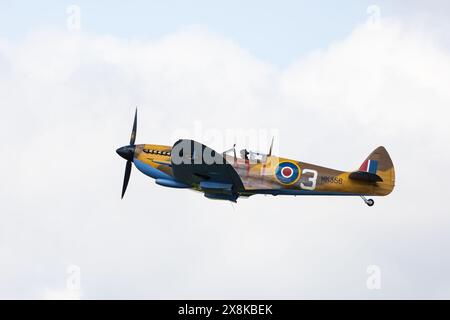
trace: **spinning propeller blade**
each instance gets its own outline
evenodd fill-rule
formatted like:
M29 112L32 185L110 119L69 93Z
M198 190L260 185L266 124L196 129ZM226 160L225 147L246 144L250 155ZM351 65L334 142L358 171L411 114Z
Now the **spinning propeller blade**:
M124 146L116 150L119 155L127 161L125 169L121 198L123 199L127 188L131 173L132 165L134 159L135 147L135 143L137 128L137 108L136 108L133 126L130 139L130 143L128 146Z
M130 139L130 145L133 146L135 145L136 134L137 128L137 108L136 108L134 120L133 125L133 127Z
M123 183L122 192L121 198L123 199L124 196L127 188L131 172L132 166L132 165L131 161L127 161L125 169L124 179Z

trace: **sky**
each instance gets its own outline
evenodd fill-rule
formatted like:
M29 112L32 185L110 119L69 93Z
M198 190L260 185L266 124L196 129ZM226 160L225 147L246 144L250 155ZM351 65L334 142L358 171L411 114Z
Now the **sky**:
M286 66L295 58L308 53L313 48L324 48L335 39L342 38L351 31L355 24L364 22L367 17L366 8L373 3L369 1L348 1L338 4L334 2L290 1L234 1L166 1L162 2L152 1L80 1L75 3L71 1L43 1L38 4L20 0L18 1L2 1L1 7L0 35L10 38L22 38L33 29L45 27L65 28L67 7L74 4L82 8L82 29L86 32L112 36L128 39L154 40L188 26L202 26L211 31L232 39L261 59L272 61L279 65ZM383 10L391 10L388 6Z
M41 1L39 5L20 1L0 1L0 142L3 153L1 159L0 298L13 299L161 299L287 299L316 298L341 299L450 298L449 210L446 205L449 157L450 53L447 2L395 1L385 2L345 1L337 5L330 1L236 2L167 1L163 3L106 1L88 2ZM134 169L125 199L120 198L125 163L114 151L128 142L135 105L139 107L137 143L173 144L179 137L197 139L220 151L229 148L234 142L251 149L268 149L272 133L276 135L275 154L338 169L353 171L378 145L385 145L396 167L396 188L390 196L375 199L375 207L368 208L361 199L352 197L284 197L256 196L233 203L207 200L197 192L162 188Z

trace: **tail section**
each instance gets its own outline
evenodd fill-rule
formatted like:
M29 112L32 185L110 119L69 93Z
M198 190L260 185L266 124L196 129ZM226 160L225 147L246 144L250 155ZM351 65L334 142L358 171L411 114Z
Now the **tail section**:
M365 160L360 167L355 176L360 176L369 177L367 181L372 182L376 182L376 186L374 189L375 195L387 195L393 191L395 184L395 172L393 163L388 153L384 147L380 146L373 151Z

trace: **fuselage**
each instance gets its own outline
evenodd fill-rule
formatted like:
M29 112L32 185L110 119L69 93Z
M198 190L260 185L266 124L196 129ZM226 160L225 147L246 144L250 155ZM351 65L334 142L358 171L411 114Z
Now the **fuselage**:
M275 156L266 156L261 159L243 159L225 154L225 159L236 170L245 189L239 192L239 196L250 196L256 194L289 195L372 195L383 196L388 194L393 190L394 172L390 169L379 172L384 182L372 184L362 181L354 180L349 178L350 172L336 170L299 161ZM178 188L191 188L195 190L202 191L201 187L197 184L187 185L175 180L172 172L171 157L172 146L149 144L142 144L135 147L133 162L137 169L146 175L156 180L158 184L169 187Z

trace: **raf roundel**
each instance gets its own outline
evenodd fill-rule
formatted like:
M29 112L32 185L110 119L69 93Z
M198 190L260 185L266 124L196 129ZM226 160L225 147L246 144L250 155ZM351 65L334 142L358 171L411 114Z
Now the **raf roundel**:
M281 171L281 176L282 174L283 178L287 178L287 179L291 177L293 174L293 169L289 167L284 167Z
M277 167L275 173L277 180L283 184L288 185L290 185L298 181L300 174L300 169L298 165L292 162L281 162Z

